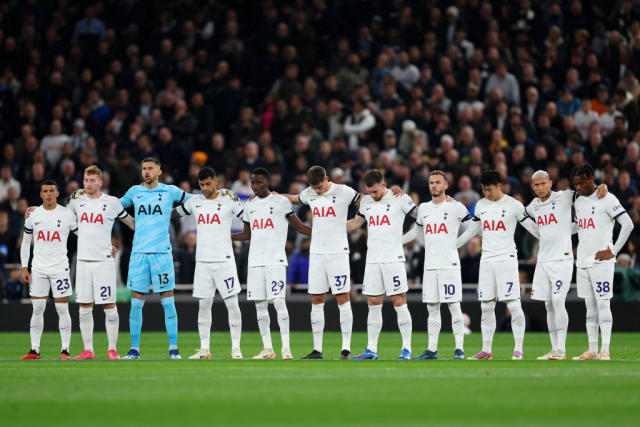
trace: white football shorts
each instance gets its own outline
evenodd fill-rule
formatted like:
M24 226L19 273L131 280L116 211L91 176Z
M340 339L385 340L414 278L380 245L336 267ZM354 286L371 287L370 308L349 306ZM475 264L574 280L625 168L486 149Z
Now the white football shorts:
M88 261L78 260L76 272L76 302L83 304L95 303L96 304L111 304L116 302L116 266L114 258L103 261Z
M461 272L460 268L448 268L446 269L432 269L424 270L422 290L423 300L424 303L453 303L462 301L462 287Z
M553 295L562 295L565 299L569 291L573 268L573 259L566 259L564 260L559 260L542 262L538 262L535 269L532 286L531 299L542 301L547 301L551 300Z
M31 280L29 288L31 297L48 297L50 288L54 298L62 298L71 296L73 292L68 268L64 268L62 271L51 274L41 273L34 269L32 269L31 276Z
M311 253L309 262L308 287L308 294L326 294L331 290L332 294L338 294L349 293L351 286L349 257L349 253L331 254L315 254Z
M515 300L520 298L520 287L518 265L518 260L513 260L494 262L480 262L479 272L478 293L478 297L479 301L489 301L495 299L499 301L508 301Z
M365 268L362 292L365 295L376 296L385 294L390 296L408 292L408 285L406 271L404 262L393 262L391 263L366 263Z
M611 299L613 295L613 283L615 267L615 263L610 262L600 263L595 264L591 267L585 268L577 268L576 279L577 277L577 291L578 297L586 299L604 300Z
M223 299L239 294L241 290L240 283L234 258L219 262L209 262L197 261L194 272L193 296L197 298L214 298L217 289Z
M248 267L247 284L247 299L262 301L266 300L270 301L276 298L286 298L286 266L282 265L270 265L268 266Z

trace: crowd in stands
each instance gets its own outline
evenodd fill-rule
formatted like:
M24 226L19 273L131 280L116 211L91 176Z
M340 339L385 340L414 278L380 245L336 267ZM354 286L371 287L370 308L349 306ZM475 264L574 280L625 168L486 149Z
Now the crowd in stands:
M333 181L361 188L361 176L372 167L384 169L389 185L398 185L418 202L430 200L426 176L431 169L443 169L449 174L450 194L472 209L482 195L478 178L483 169L494 168L503 176L505 192L527 204L534 197L529 185L534 170L547 169L557 189L570 189L569 173L573 165L587 161L595 168L597 181L606 183L638 224L640 217L640 10L632 0L595 1L523 0L384 1L332 0L251 1L191 0L160 2L150 0L56 1L0 1L0 258L7 263L18 262L18 250L25 207L39 204L39 184L48 177L58 181L62 204L82 183L82 169L94 163L105 171L105 192L118 196L140 181L139 160L154 155L162 160L163 182L176 184L189 192L197 190L197 172L202 165L214 167L222 184L244 198L251 197L250 170L261 165L270 171L273 191L295 193L304 188L307 168L313 164L325 167ZM174 223L175 257L181 267L178 281L191 281L195 224L183 219ZM308 240L292 235L287 248L292 255L290 282L304 282ZM366 252L366 229L351 234L354 281L360 281ZM475 282L481 241L475 239L464 249L463 281ZM536 241L520 229L517 238L521 260L534 260ZM632 268L640 265L640 233L635 231L626 248ZM420 247L408 248L410 277L421 277ZM131 237L128 231L116 228L114 242L126 253ZM246 247L239 246L238 258L246 257ZM298 215L311 220L304 208ZM4 279L12 283L11 271Z

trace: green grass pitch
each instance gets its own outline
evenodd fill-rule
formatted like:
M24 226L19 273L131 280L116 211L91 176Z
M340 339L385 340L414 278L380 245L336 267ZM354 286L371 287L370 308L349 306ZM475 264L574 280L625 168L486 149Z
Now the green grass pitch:
M106 361L106 334L96 333L97 361L58 361L59 336L56 332L43 335L42 361L17 361L29 348L28 333L0 333L0 425L7 426L135 425L139 426L254 425L382 426L445 425L637 425L640 418L640 334L613 334L612 361L535 361L535 357L546 352L549 347L547 333L528 333L525 339L525 361L511 361L512 339L511 334L497 333L494 343L494 361L452 361L453 339L451 334L441 334L438 361L396 361L400 346L399 333L383 333L380 342L381 361L337 361L340 348L340 333L325 333L325 361L255 361L251 360L231 361L228 333L213 333L213 360L169 361L165 333L142 332L142 361ZM292 349L297 359L311 350L311 332L292 333ZM242 344L243 355L248 359L261 349L259 333L244 332ZM181 351L185 360L200 343L196 332L182 332L180 336ZM573 332L568 338L569 356L580 354L586 347L586 334ZM467 357L480 349L480 333L473 333L465 342ZM425 332L416 332L413 337L414 355L423 351L427 338ZM364 349L367 334L359 332L352 337L354 354ZM73 356L82 349L80 335L74 332L72 343ZM119 352L126 352L130 336L124 332L120 337ZM274 343L279 357L279 335L274 333Z

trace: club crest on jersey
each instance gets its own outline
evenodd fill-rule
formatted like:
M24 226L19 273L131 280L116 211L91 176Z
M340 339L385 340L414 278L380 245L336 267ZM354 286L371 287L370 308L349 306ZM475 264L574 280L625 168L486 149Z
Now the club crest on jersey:
M552 201L551 205L552 203L552 210L556 210L555 209L556 202L554 201Z
M596 214L595 213L595 206L592 206L591 210L592 208L592 215Z
M208 212L205 216L202 213L198 215L198 219L197 224L212 224L214 223L221 224L221 222L218 214L216 213L212 214L211 216Z
M548 215L538 216L537 219L537 225L540 226L544 226L549 225L553 223L558 224L558 222L554 214L552 213Z
M217 203L218 206L217 211L220 211L221 209L222 204L221 203Z
M497 231L501 230L506 231L505 223L501 220L497 221L493 220L489 221L490 220L485 220L483 223L483 232L484 230L493 231Z
M50 241L48 242L56 241L61 242L61 238L59 233L58 231L54 231L52 232L47 230L46 232L44 231L39 231L36 240L41 241Z
M336 203L336 196L334 196L336 195L332 196L332 203Z
M595 229L595 225L593 219L594 218L580 218L578 224L578 228L582 230Z
M507 211L503 209L502 212L501 217L502 217L504 218Z
M443 213L444 217L443 215L443 220L447 220L448 214L448 212L446 211Z
M336 217L336 214L334 209L331 205L327 208L323 207L317 208L319 207L314 207L313 212L313 216L316 217L326 217L331 216Z
M92 211L89 215L85 212L83 212L81 216L80 221L82 223L99 223L104 225L104 221L103 216L100 212L96 216Z
M162 215L162 213L161 209L159 205L145 205L141 204L138 208L137 215L154 215L157 213Z
M386 215L378 216L379 215L373 216L369 216L368 225L371 226L375 226L390 225L389 217L385 214Z
M269 228L274 229L274 225L272 219L270 218L260 218L258 219L254 219L252 225L252 230L255 229L264 229Z
M103 212L106 211L107 207L107 205L105 202L103 205Z
M448 234L448 231L445 223L436 223L432 224L425 224L424 229L425 227L425 234L438 234L443 233Z
M269 214L272 215L273 213L273 209L274 209L271 205L269 208Z
M390 210L390 204L386 204L386 211L389 212Z
M159 193L158 196L158 201L162 201L162 193Z
M61 226L61 219L57 219L57 227L60 228Z

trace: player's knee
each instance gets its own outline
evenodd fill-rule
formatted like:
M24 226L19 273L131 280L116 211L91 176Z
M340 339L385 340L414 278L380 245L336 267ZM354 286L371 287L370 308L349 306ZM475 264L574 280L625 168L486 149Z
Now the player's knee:
M345 304L346 303L350 301L350 294L348 293L343 293L345 294L340 294L336 295L336 300L339 305Z
M325 304L326 294L312 294L312 304L316 305L319 304Z
M427 307L429 314L435 314L440 312L440 304L438 303L431 303L427 304Z
M551 302L554 310L557 310L564 309L565 305L565 297L562 295L553 295L552 298Z

